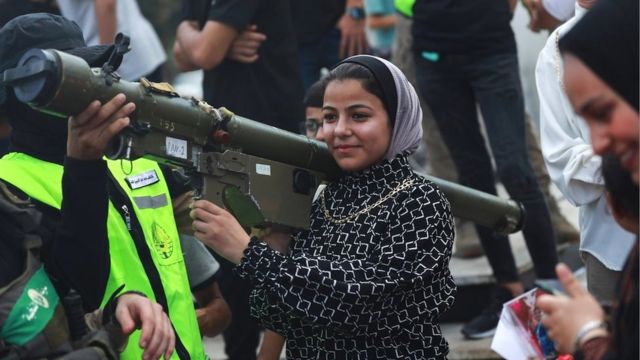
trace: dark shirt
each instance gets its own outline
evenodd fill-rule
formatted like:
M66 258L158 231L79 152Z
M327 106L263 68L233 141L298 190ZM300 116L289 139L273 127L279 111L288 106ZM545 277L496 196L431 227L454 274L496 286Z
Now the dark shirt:
M42 238L41 258L49 275L60 294L64 295L69 288L75 288L82 297L85 310L91 311L97 308L100 304L109 274L109 251L106 233L107 200L106 185L106 165L101 161L92 162L76 161L67 158L62 182L63 190L63 199L61 211L32 198L30 200L43 215L38 232ZM29 199L27 195L15 186L6 183L12 194L23 199ZM21 256L25 254L20 250Z
M224 106L238 115L293 132L298 132L304 115L302 104L303 90L294 35L292 27L289 4L286 0L216 0L211 5L209 20L223 23L232 27L241 33L249 24L257 24L257 30L267 35L267 40L262 43L258 51L259 59L250 65L227 59L213 69L205 72L203 83L204 100L215 107Z
M287 359L422 359L445 358L449 348L439 328L439 316L454 304L455 286L449 268L453 235L453 221L448 201L433 184L413 173L405 156L400 156L391 161L385 161L364 172L346 175L324 189L326 209L333 218L344 219L374 204L409 179L415 183L353 218L341 223L327 219L320 200L314 201L309 230L298 233L292 239L287 256L275 251L259 240L252 239L237 270L238 274L252 283L251 306L252 315L259 318L265 326L286 336Z
M307 44L316 41L328 32L335 28L338 21L345 11L346 0L290 0L294 27L297 38L298 44Z
M485 54L511 52L516 52L515 40L510 24L512 14L507 0L416 0L413 10L413 29L414 49L420 52L425 51L439 52L441 54Z

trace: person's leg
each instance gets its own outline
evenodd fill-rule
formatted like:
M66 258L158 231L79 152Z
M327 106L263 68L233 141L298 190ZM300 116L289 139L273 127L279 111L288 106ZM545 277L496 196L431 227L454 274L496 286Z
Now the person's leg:
M299 59L305 93L314 83L320 79L322 69L325 68L329 70L341 60L339 57L339 49L341 37L340 31L335 28L329 31L316 41L304 44L299 44Z
M587 287L589 292L597 299L599 303L607 306L611 306L615 295L618 282L622 272L609 269L594 256L588 252L581 252L581 256L585 265L587 277Z
M459 176L459 183L490 194L496 194L492 167L484 139L480 133L475 101L473 93L463 72L463 63L454 58L441 59L437 64L416 55L416 63L417 79L421 93L431 109L443 140L450 152ZM498 283L510 283L519 281L517 270L508 237L495 233L492 229L477 225L476 229L488 260Z
M416 55L416 68L419 85L425 99L430 106L441 135L451 154L459 175L459 183L490 194L496 195L495 183L492 166L483 136L481 134L474 95L466 77L465 66L467 59L463 57L444 59L435 64ZM467 338L477 339L492 336L497 326L502 308L502 304L523 291L508 237L499 234L487 227L476 225L476 229L497 283L491 302L480 314L464 325L461 331Z
M396 14L396 34L392 54L392 61L405 75L417 91L423 113L422 125L423 131L423 147L425 154L420 158L424 161L419 165L423 165L426 158L426 170L433 176L454 182L458 182L458 175L455 166L447 148L443 141L430 109L424 100L417 86L415 64L412 49L412 35L411 30L412 20L401 15ZM479 256L483 254L482 246L479 241L478 236L472 223L466 219L455 218L455 231L456 235L454 244L455 248L454 256L465 257Z
M532 259L537 277L541 279L555 278L555 266L558 260L555 245L555 238L546 202L538 184L527 153L525 134L524 105L516 53L506 53L475 60L470 69L473 73L473 88L480 106L500 180L514 200L519 201L523 204L527 215L523 229L525 240Z
M319 70L323 68L330 70L338 63L342 60L339 55L340 44L341 40L341 33L339 29L333 28L322 37L321 41L322 55Z
M577 230L561 213L556 200L550 192L551 180L547 171L543 156L541 150L539 140L529 115L525 114L526 118L525 123L525 131L527 143L527 151L532 164L533 169L548 206L553 228L556 234L559 244L566 243L575 243L580 241L580 235Z
M311 85L312 85L319 79L321 66L320 63L322 54L321 43L319 42L312 42L314 43L303 44L299 44L299 60L305 94Z

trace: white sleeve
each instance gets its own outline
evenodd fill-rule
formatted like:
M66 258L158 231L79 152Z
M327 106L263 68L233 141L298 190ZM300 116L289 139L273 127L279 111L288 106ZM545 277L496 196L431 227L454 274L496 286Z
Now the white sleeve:
M601 158L593 153L586 122L575 114L561 84L562 78L562 63L557 48L556 39L558 30L552 33L540 54L536 66L536 78L538 94L540 99L540 136L542 152L551 178L554 183L571 203L577 207L597 200L603 194L603 180L601 174Z
M563 21L563 22L568 20L574 15L575 7L575 0L543 0L542 4L545 10L552 16L558 20Z

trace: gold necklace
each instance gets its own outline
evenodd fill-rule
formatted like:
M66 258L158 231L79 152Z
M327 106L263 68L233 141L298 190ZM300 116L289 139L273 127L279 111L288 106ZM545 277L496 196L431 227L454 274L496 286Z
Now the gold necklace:
M348 222L354 219L360 215L368 212L381 204L399 192L413 185L415 180L410 178L406 178L401 184L386 195L373 204L366 207L354 213L342 218L335 218L331 215L326 207L325 199L324 195L326 191L322 191L320 198L321 206L325 219L326 219L336 224L343 224Z

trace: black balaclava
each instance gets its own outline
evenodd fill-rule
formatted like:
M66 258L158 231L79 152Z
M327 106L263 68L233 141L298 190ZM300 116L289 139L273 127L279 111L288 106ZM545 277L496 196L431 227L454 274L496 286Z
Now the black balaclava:
M570 53L577 57L598 76L638 111L639 103L639 91L638 87L639 71L639 47L638 0L601 0L565 35L559 41L560 50L564 53Z
M62 50L83 58L92 66L100 66L107 60L112 46L99 46L87 47L80 28L76 23L61 16L45 13L35 13L17 17L8 22L0 30L0 72L15 67L24 53L33 48L53 49ZM16 99L11 88L0 86L0 106L4 107L12 130L10 141L9 151L22 152L46 161L62 164L66 153L67 125L66 119L39 112L22 103Z

